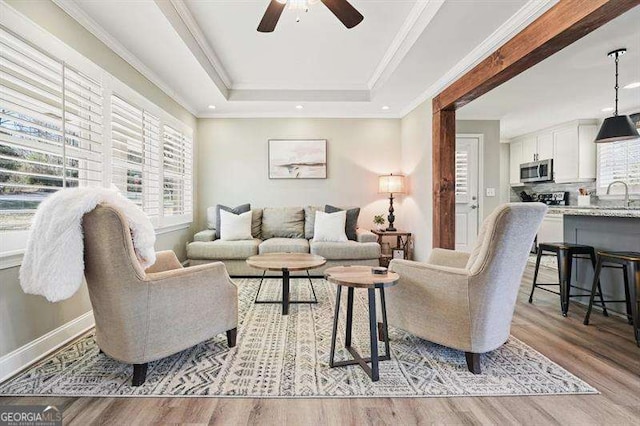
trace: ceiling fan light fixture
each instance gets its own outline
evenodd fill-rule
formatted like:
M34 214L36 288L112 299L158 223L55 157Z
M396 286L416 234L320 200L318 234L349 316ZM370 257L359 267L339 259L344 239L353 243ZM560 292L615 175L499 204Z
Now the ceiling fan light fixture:
M606 55L615 59L615 103L614 116L606 118L603 123L594 142L597 143L607 143L628 140L640 137L638 131L631 120L628 115L618 115L618 92L619 88L618 79L619 75L618 71L619 57L626 53L626 48L621 48L610 52Z
M336 17L345 27L349 29L358 25L365 17L346 0L270 0L269 4L258 26L257 31L265 33L273 32L275 29L283 11L288 4L289 9L294 9L308 11L310 5L322 2ZM300 21L299 14L295 21Z

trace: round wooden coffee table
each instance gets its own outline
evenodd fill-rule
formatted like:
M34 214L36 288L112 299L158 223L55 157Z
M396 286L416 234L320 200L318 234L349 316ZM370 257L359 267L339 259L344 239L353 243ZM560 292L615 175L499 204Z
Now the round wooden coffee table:
M308 272L311 269L317 268L327 263L325 257L303 253L270 253L250 257L245 261L250 266L264 271L256 297L255 303L273 303L282 304L282 315L288 315L290 303L317 303L310 276ZM290 301L290 271L307 271L313 294L314 294L314 300L308 301ZM267 271L282 271L282 300L272 301L259 301L258 297L262 284L264 278Z
M384 288L396 285L399 278L397 273L389 272L385 275L379 275L371 273L371 267L363 266L345 266L330 268L325 271L325 276L328 281L337 285L337 292L330 355L330 367L338 367L359 364L373 381L379 381L379 361L390 360L390 349ZM351 346L354 288L368 289L370 340L371 354L370 358L364 358ZM353 360L339 361L334 361L337 331L338 325L342 287L347 287L348 294L347 303L347 312L345 338L345 348L353 355ZM378 326L378 333L376 331L376 302L375 289L379 290L383 320ZM385 355L379 357L378 350L378 334L385 345Z

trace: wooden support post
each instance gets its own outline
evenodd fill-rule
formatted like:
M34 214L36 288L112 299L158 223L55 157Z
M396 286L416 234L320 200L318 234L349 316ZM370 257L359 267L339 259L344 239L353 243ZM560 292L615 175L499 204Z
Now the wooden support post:
M455 110L438 110L433 115L433 155L432 166L433 188L433 246L442 248L455 249L455 126Z
M455 248L455 110L463 106L539 63L560 50L640 4L640 0L560 0L558 3L469 71L442 91L432 100L433 121L433 246L451 249Z

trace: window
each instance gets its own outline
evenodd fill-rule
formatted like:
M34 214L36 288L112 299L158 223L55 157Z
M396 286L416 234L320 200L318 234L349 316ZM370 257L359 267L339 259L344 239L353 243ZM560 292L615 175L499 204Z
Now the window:
M640 139L598 144L598 164L597 191L598 195L605 195L608 185L615 181L624 181L629 187L629 192L635 194L640 194ZM624 194L624 187L621 185L616 185L611 188L611 194Z
M190 216L192 212L192 140L175 129L169 126L165 125L163 131L163 207L165 216L184 215Z
M455 184L455 197L457 203L467 203L470 201L469 196L468 177L469 169L468 151L456 151L455 154L456 167Z
M2 31L0 41L1 79L0 104L0 231L28 229L36 208L45 197L61 188L102 184L102 101L100 84L60 62L54 60L11 33Z
M123 100L115 95L111 95L111 112L112 182L130 199L146 212L152 221L156 221L160 215L160 191L159 187L160 159L160 148L159 119L145 111Z
M43 30L22 20L6 19L0 29L0 234L2 254L19 251L24 248L31 220L40 202L60 188L86 186L109 187L112 183L147 213L156 227L162 227L185 224L191 221L193 211L192 130L157 106ZM28 35L28 40L22 38L13 31Z

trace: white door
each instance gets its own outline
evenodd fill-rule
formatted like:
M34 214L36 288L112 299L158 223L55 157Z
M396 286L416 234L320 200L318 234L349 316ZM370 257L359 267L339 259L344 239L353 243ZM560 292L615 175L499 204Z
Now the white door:
M477 237L479 216L478 192L479 188L479 139L475 137L456 137L456 208L455 212L456 240L456 250L464 251L468 252L472 250Z

